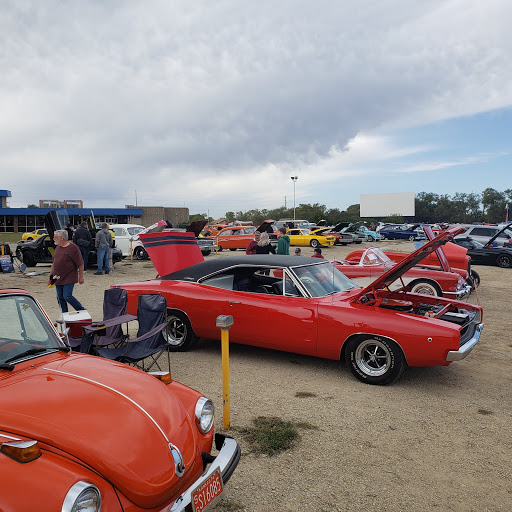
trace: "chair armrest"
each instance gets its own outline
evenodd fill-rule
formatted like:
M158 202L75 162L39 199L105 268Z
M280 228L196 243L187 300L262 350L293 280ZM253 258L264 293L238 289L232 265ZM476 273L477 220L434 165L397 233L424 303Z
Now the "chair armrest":
M153 336L164 329L170 323L167 321L160 324L146 333L144 334L139 337L132 339L128 339L127 338L126 343L134 343L142 341Z

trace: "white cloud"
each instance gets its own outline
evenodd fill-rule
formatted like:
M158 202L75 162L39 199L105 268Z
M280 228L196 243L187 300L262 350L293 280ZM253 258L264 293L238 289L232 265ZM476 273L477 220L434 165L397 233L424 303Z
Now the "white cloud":
M12 204L33 202L58 187L66 197L76 197L77 184L87 205L108 197L119 206L133 201L134 191L158 204L202 201L222 210L235 196L246 195L239 206L279 205L290 192L289 173L301 173L301 199L310 200L316 184L371 172L361 163L361 152L372 152L376 162L398 157L400 152L421 153L426 147L397 148L366 135L384 129L403 128L512 105L511 38L507 22L512 18L512 4L506 0L477 1L439 0L416 2L401 0L326 2L213 2L157 1L65 2L8 1L0 14L0 111L0 171L12 176L5 186L13 192ZM268 182L284 184L265 191Z

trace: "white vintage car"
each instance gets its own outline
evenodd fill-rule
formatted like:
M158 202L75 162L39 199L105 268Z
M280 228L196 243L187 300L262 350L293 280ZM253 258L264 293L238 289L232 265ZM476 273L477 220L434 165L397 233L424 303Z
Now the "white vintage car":
M130 257L133 253L133 257L140 260L147 259L147 254L137 235L142 231L146 229L144 226L133 224L112 224L108 227L114 232L115 238L115 243L117 248L121 249L123 257Z

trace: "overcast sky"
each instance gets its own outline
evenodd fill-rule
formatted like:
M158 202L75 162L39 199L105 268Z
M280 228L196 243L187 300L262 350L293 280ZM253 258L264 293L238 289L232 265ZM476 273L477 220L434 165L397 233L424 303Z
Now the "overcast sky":
M10 207L24 207L41 199L82 199L86 207L138 205L187 206L191 213L207 213L216 218L229 211L293 206L294 190L291 176L296 176L295 203L318 203L342 209L359 202L359 194L393 192L478 193L489 187L502 191L512 187L512 2L508 0L427 0L255 1L98 0L94 1L8 0L0 3L0 189L11 190Z

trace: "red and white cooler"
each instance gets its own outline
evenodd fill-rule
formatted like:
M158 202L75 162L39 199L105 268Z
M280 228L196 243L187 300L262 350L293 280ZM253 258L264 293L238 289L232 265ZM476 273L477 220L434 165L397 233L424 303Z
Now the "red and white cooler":
M69 328L69 333L68 334L69 338L81 338L83 334L82 329L85 325L88 325L92 323L92 319L89 313L85 310L80 310L82 311L77 311L62 313L61 316L57 322L57 324L61 333L64 333L66 328Z

